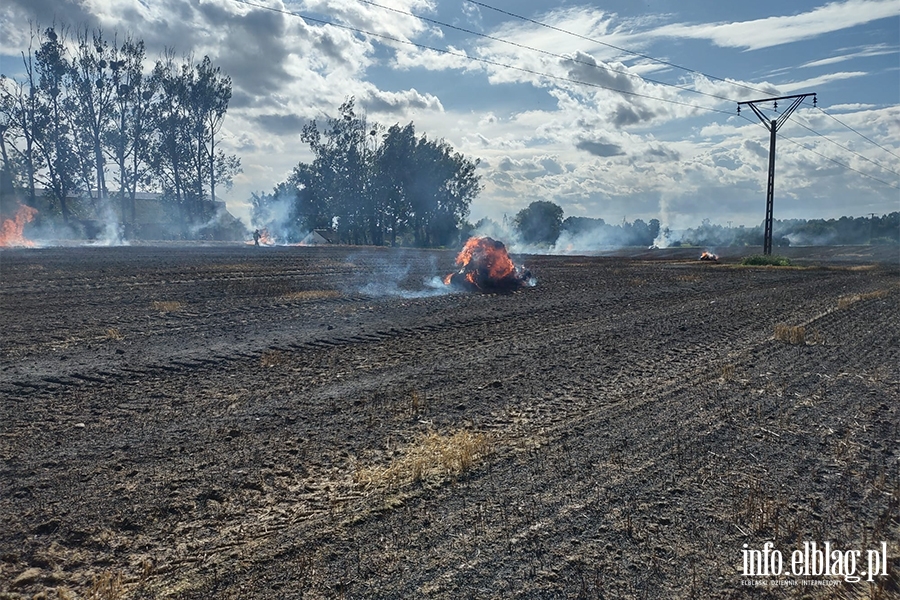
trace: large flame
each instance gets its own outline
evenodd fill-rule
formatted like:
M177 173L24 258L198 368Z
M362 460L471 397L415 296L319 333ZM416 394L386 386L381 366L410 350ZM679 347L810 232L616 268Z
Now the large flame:
M36 244L23 236L24 227L33 220L38 211L34 208L20 204L14 219L4 219L0 225L0 247L32 247Z
M456 263L459 268L457 272L448 275L443 279L446 285L458 285L462 287L484 291L510 291L533 283L530 272L515 265L509 256L503 243L488 237L471 237L456 258Z
M718 256L708 251L704 251L701 255L699 259L699 260L704 261L718 261Z

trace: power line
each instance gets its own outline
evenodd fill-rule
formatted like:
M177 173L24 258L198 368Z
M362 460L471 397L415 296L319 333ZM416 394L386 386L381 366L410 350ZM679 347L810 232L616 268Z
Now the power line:
M498 8L477 0L465 0L472 4L561 33L639 57L664 65L702 76L731 85L760 93L769 93L763 90L712 75L645 54L634 51L586 36L502 9ZM821 107L816 107L822 112L861 137L897 158L900 158L897 154L866 136L823 110Z
M420 15L407 11L383 5L371 0L357 0L361 3L418 19L424 22L430 23L471 35L564 60L615 73L624 75L645 81L729 102L735 102L735 100L716 94L712 94L684 86L677 85L649 78L627 71L616 69L606 66L581 60L479 32ZM535 23L566 34L608 46L618 50L691 72L700 74L708 78L726 81L722 79L646 55L630 51L623 48L588 38L567 30L549 25L499 9L493 9L499 12ZM797 123L802 127L836 145L846 151L852 153L886 171L900 177L899 173L867 157L844 146L821 133L814 130L801 123ZM487 8L494 8L483 3L472 0L467 0L472 3ZM750 89L755 89L748 86L741 86Z
M731 112L709 107L682 102L619 89L603 85L550 74L501 62L427 45L383 34L372 32L359 28L309 16L301 13L259 4L248 0L232 0L233 2L298 18L311 22L331 26L360 34L388 40L393 42L489 65L513 70L541 77L594 88L603 89L629 96L642 98L732 116ZM473 0L465 0L474 4L481 6L555 30L628 53L733 85L755 91L761 90L697 71L596 40L504 11ZM800 143L785 137L788 140L838 165L896 189L893 185L824 155ZM512 42L507 43L540 52L550 53ZM411 16L440 24L440 22L419 17L411 13L404 13ZM366 0L359 0L365 3L393 10ZM461 27L449 26L460 31L469 32ZM684 89L664 82L653 82ZM696 90L686 89L688 91L709 95ZM482 36L505 42L507 41L489 36ZM723 97L713 96L728 101L734 101ZM476 32L471 32L477 35L483 35ZM741 115L745 120L752 121Z
M624 90L604 85L551 74L470 55L445 49L434 47L384 34L377 33L351 26L313 17L300 13L254 3L249 0L231 0L234 2L261 9L303 19L305 21L331 26L361 34L378 38L468 60L503 68L514 70L536 76L594 88L609 90L624 95L641 98L713 112L729 115L733 113L715 108L647 95L642 93Z
M661 59L634 51L589 37L502 9L484 3L476 0L465 0L469 3L518 19L561 33L575 37L589 42L607 47L660 64L668 66L694 74L701 75L710 79L763 94L767 94L771 92L715 76Z
M890 183L880 179L862 171L860 171L823 154L801 143L782 135L781 138L801 147L840 166L869 178L895 189L900 189L900 188ZM761 123L750 119L744 115L739 115L745 120L752 124L759 125L765 129L766 127Z
M638 79L643 81L665 86L729 102L734 102L734 100L721 95L705 92L691 88L653 79L625 70L615 69L611 67L578 59L497 37L454 25L407 11L379 4L370 0L358 0L358 2L400 14L413 17L422 21L434 24L464 33L527 50L594 68Z
M797 122L798 125L816 135L821 137L842 149L861 158L894 175L900 177L900 173L897 172L853 150L846 147L821 133L818 132L800 122Z
M869 174L849 166L823 154L803 144L785 136L782 136L782 138L795 144L817 155L838 165L876 181L894 189L900 190L900 186L896 186L890 183L875 177Z
M897 154L874 141L869 138L855 129L851 127L832 115L826 112L820 107L818 107L819 111L828 116L846 128L855 133L864 139L884 150L892 155L897 158L900 158Z

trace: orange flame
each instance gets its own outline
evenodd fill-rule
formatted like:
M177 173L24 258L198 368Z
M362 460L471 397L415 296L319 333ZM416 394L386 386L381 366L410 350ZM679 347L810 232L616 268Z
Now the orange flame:
M471 237L457 256L456 263L461 269L465 269L471 264L482 270L487 277L498 280L506 278L515 272L515 266L508 254L503 244L488 237Z
M699 260L704 261L718 261L718 256L707 251L704 251L701 255Z
M33 220L38 211L31 207L20 204L14 219L5 219L0 226L0 247L32 247L36 244L23 236L24 227Z
M276 243L274 236L270 235L267 229L262 229L259 240L260 245L274 246Z
M270 246L276 246L276 241L275 237L270 234L266 228L257 230L259 236L257 241L255 234L254 236L254 240L245 242L249 245Z
M531 277L530 272L517 268L509 256L503 243L488 237L472 237L466 243L456 258L456 264L459 268L457 272L447 275L443 280L446 285L459 284L465 287L482 290L489 289L501 289L512 290L528 284Z

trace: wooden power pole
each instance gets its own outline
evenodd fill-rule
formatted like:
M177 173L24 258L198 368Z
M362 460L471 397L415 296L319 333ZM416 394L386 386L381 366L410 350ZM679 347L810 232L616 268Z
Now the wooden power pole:
M771 255L772 249L773 209L775 165L776 133L799 105L808 97L813 96L813 103L815 107L817 101L815 92L795 95L740 102L738 104L738 115L741 105L748 105L758 117L770 133L770 142L768 170L766 216L765 220L764 255ZM769 120L756 105L773 101L776 110L780 100L792 100L787 110L783 111L779 117Z

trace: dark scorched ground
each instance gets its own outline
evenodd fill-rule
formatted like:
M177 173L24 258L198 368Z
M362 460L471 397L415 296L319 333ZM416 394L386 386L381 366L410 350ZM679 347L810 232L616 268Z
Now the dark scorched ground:
M511 294L434 293L422 281L453 271L454 253L392 250L175 246L6 251L0 254L0 483L0 597L87 597L91 590L121 598L430 597L732 598L753 597L889 597L897 592L900 477L900 294L896 261L868 267L828 254L824 263L811 254L802 269L745 268L687 260L636 260L590 257L526 257L539 285ZM890 578L826 589L761 589L742 586L741 550L770 540L787 553L811 539L849 549L891 544ZM429 431L446 437L464 431L484 441L470 468L398 483L370 477L372 473L402 470ZM772 339L777 325L804 326L804 344Z

